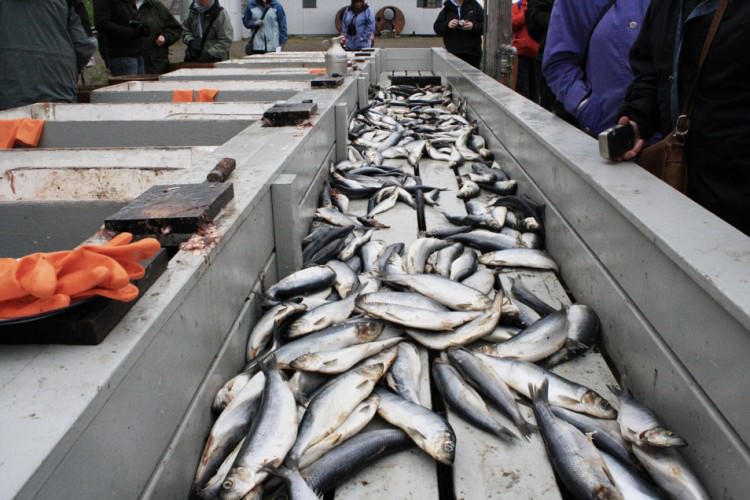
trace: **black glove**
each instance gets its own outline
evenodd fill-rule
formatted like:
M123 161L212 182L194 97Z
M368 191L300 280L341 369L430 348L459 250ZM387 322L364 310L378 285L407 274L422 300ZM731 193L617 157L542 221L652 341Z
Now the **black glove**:
M150 28L139 21L131 20L128 25L135 30L137 35L141 37L147 37L150 33Z
M197 39L192 39L188 44L188 48L192 51L197 54L198 54L202 53L201 40Z

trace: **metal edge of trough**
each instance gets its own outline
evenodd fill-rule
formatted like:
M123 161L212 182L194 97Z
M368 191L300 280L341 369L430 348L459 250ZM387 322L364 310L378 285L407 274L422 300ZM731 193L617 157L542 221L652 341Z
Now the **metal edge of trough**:
M285 128L263 133L260 124L254 124L217 150L216 155L236 157L238 166L233 179L236 194L235 205L217 220L223 237L216 248L204 254L177 253L165 273L101 345L93 348L98 351L112 349L112 342L123 341L116 368L107 380L97 381L97 389L81 396L90 399L49 453L19 487L18 497L24 498L67 491L80 498L91 498L114 494L129 495L153 483L151 476L159 463L214 357L223 344L244 304L252 286L273 251L272 218L269 186L274 178L285 170L323 163L328 156L334 140L326 127ZM313 121L333 114L333 103L347 95L354 102L357 90L349 92L350 84L339 90L314 93L321 112ZM71 481L71 477L80 477L80 470L86 470L92 481ZM269 133L279 140L278 146L267 147ZM103 446L118 453L100 454ZM190 382L177 383L183 374ZM127 458L140 456L135 463ZM199 358L190 362L191 353ZM214 297L228 297L218 302Z
M750 349L750 306L748 299L747 237L634 165L628 164L611 165L599 159L594 140L440 49L432 49L434 71L444 76L475 110L481 105L481 114L474 113L494 150L503 149L517 162L511 176L528 179L527 193L547 203L547 231L555 245L548 250L562 265L562 276L578 301L592 305L602 318L605 347L618 372L627 374L630 388L647 406L656 409L666 424L687 436L690 444L683 452L714 496L740 498L750 483L750 455L747 442L750 437L745 404L736 394L748 383L744 360Z

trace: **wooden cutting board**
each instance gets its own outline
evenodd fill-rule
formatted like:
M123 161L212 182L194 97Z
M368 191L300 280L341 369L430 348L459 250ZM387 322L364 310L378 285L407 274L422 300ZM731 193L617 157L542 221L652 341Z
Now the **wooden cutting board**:
M218 182L206 182L197 184L154 185L120 210L105 220L105 228L117 232L129 232L139 235L152 235L156 237L166 234L192 234L202 225L212 221L219 212L234 196L232 183Z

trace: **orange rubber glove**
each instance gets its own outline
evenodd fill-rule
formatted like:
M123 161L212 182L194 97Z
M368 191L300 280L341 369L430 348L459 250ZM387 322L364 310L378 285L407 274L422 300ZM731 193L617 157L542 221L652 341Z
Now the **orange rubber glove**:
M28 296L18 299L0 302L0 318L7 319L21 318L36 315L66 307L70 304L70 296L62 294L57 294L50 297L42 299L31 296Z

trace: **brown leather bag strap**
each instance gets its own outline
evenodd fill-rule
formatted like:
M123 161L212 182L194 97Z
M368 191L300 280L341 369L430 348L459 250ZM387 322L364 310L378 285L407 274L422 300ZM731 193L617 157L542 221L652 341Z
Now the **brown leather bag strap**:
M681 119L687 120L691 111L695 92L697 85L703 66L711 45L715 36L724 13L728 4L728 0L719 0L719 4L715 12L704 43L700 57L696 75L687 99L683 107L682 116L678 117L677 125L679 129Z

